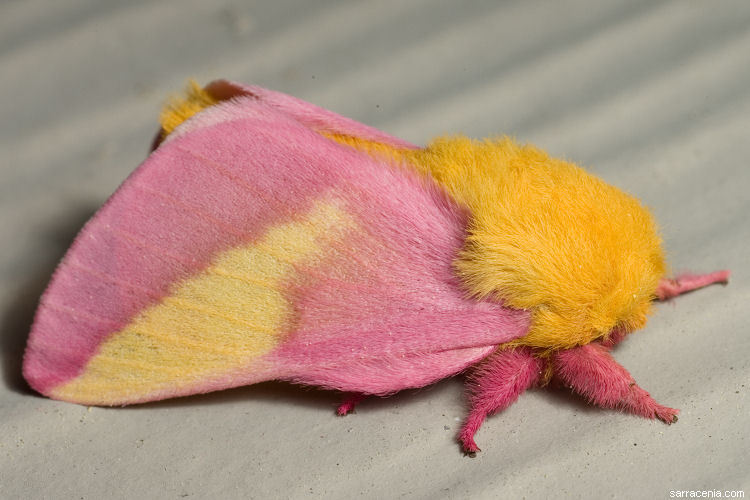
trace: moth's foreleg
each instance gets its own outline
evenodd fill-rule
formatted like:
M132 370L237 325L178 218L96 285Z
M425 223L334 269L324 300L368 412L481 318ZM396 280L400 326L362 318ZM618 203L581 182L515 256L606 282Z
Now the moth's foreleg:
M648 418L657 418L669 424L676 422L678 410L660 405L643 389L636 384L629 372L612 358L606 347L593 343L557 352L554 356L554 372L562 381L596 405L606 408L618 408L628 412Z
M529 348L517 348L497 351L484 360L470 375L467 384L469 395L470 412L459 434L458 438L467 454L473 454L480 450L474 440L474 436L488 415L504 409L516 401L520 394L538 381L543 367L543 361L535 357Z
M344 394L344 399L337 409L336 413L340 416L344 416L354 411L357 404L367 397L364 393L349 392Z

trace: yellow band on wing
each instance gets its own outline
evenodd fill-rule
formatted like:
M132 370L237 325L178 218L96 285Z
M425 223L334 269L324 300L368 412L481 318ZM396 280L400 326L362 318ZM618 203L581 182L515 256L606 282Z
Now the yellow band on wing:
M354 225L339 203L329 200L316 203L302 219L273 227L259 240L246 246L230 249L217 256L209 267L195 276L175 285L172 292L159 303L144 310L126 327L108 338L78 377L54 390L53 397L88 404L124 404L151 398L196 392L210 380L224 377L251 366L252 362L278 345L287 331L292 313L292 306L284 295L283 284L295 278L297 264L310 264L323 255L328 244Z

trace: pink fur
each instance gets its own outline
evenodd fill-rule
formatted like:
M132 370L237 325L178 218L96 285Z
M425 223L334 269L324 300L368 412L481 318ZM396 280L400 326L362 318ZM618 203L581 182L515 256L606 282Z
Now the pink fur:
M675 422L679 411L659 404L644 390L636 384L628 372L611 357L609 349L624 339L626 331L614 331L607 340L556 352L550 360L535 357L534 352L526 348L495 352L484 360L471 374L468 382L470 411L458 437L465 453L472 454L480 450L474 440L474 436L486 417L509 406L528 388L537 383L542 372L547 369L550 362L555 377L588 399L592 403L605 408L614 408L648 418L657 418L669 424Z
M657 299L664 300L716 283L728 283L730 273L726 270L705 274L696 274L686 273L681 275L674 279L662 279L657 290Z
M518 348L497 351L487 358L471 373L467 386L469 393L470 412L459 434L459 439L465 452L471 454L480 451L474 440L474 435L488 415L504 409L513 404L522 393L537 382L544 364L542 360L535 357L529 348Z
M605 338L600 341L602 345L609 349L615 346L624 340L627 336L629 332L625 328L619 327L610 332Z
M174 283L205 267L217 252L257 237L270 225L292 218L311 203L312 199L338 180L330 168L319 172L307 167L322 155L344 156L343 162L354 159L339 147L263 105L253 103L254 109L245 109L245 126L225 124L188 136L154 152L127 180L84 228L60 265L42 299L29 340L23 371L32 387L42 392L77 375L107 334L122 328L141 309L159 301ZM324 151L294 151L295 147L278 147L298 141L318 141ZM253 147L237 147L247 138L252 138Z
M292 284L290 290L298 310L297 329L272 356L283 370L279 377L313 385L372 394L386 394L410 387L419 387L458 372L485 356L494 346L524 334L529 323L526 312L507 309L495 303L467 299L452 271L452 261L463 243L466 217L440 190L413 175L406 175L399 168L345 168L346 189L336 193L338 197L348 200L349 211L357 217L363 230L347 235L311 273L311 277Z
M255 86L251 86L225 80L217 80L207 85L206 90L215 97L222 100L244 96L250 96L267 105L297 120L306 126L319 132L348 135L386 144L397 147L415 149L416 146L405 141L363 124L301 100L289 95Z
M366 397L366 395L359 393L347 393L342 403L338 406L336 411L339 416L344 416L350 413L354 412L356 405Z
M280 378L349 391L384 394L408 387L419 387L462 370L487 354L497 345L526 333L528 314L465 298L450 265L463 240L466 215L438 187L398 168L392 168L318 134L295 119L253 98L241 97L224 105L222 122L210 124L216 117L202 116L208 123L161 145L88 223L61 264L45 294L30 336L24 367L28 382L41 393L77 375L102 341L129 322L138 311L162 299L174 283L207 266L217 252L258 238L271 225L295 219L322 196L341 202L360 226L333 246L323 260L299 271L287 291L297 310L295 326L281 346L260 362L229 377L207 378L199 388L169 389L145 399L157 399Z
M629 373L611 357L607 348L597 343L593 343L557 352L554 357L555 373L564 382L593 403L606 408L615 408L648 418L658 418L667 423L676 422L678 410L659 405L648 393L637 385Z

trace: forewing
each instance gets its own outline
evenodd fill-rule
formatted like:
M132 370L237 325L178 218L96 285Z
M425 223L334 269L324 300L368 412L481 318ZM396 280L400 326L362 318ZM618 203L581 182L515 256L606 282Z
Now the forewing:
M59 267L43 297L31 333L24 362L24 375L34 388L52 397L87 404L126 404L202 392L278 378L362 392L383 393L424 384L460 370L488 353L496 345L524 334L528 322L524 313L465 299L451 271L451 262L463 239L465 219L461 211L433 185L323 137L313 129L252 97L217 106L189 120L141 165L83 229ZM391 373L372 384L372 372Z

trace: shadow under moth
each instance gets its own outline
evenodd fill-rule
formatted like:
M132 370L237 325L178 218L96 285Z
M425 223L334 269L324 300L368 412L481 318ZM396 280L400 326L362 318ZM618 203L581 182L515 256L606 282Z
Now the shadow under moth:
M152 152L83 228L60 264L40 302L25 352L23 373L30 386L48 397L88 405L124 405L206 392L275 379L345 392L338 414L346 414L366 395L383 396L467 371L469 413L457 438L467 454L479 451L473 437L486 416L510 406L527 388L557 379L597 405L672 423L679 411L658 404L609 353L627 334L644 326L653 302L729 278L726 271L669 278L655 220L638 200L568 162L554 159L539 149L504 138L479 141L460 136L436 139L424 149L287 95L219 79L204 88L194 85L164 108Z

